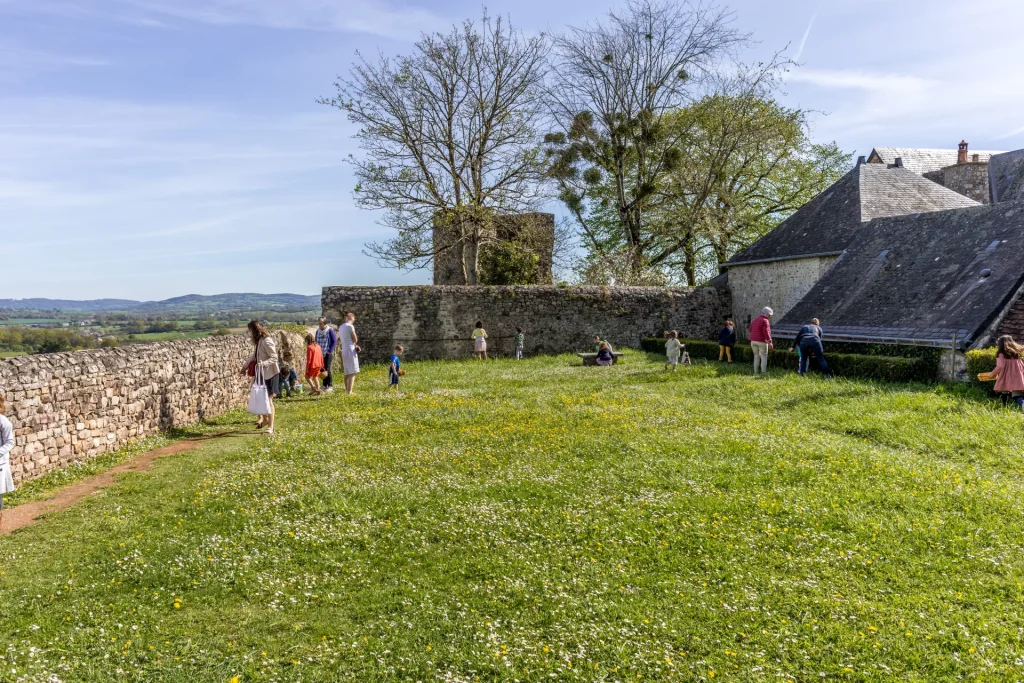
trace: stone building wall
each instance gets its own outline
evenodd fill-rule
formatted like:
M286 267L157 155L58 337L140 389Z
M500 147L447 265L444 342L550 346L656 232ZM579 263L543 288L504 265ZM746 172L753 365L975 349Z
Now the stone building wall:
M813 286L836 260L838 256L820 256L729 266L728 271L728 285L732 295L732 312L739 337L746 338L749 322L758 316L766 305L774 310L774 319L778 320L808 293Z
M253 349L247 336L233 335L192 340L134 345L126 347L29 356L0 360L0 389L8 403L7 415L14 425L16 444L10 456L15 482L24 481L79 460L91 458L158 431L190 424L245 405L248 394L248 381L238 371ZM303 350L298 359L299 375L304 366L304 345L298 335L277 331L279 354L284 346L290 358L297 347Z
M997 332L990 341L989 345L995 345L995 339L1002 335L1012 335L1018 342L1024 339L1024 299L1017 299L1008 309L1000 323Z
M676 328L683 336L712 339L732 308L727 290L716 288L512 286L412 286L408 287L325 287L322 296L323 313L333 323L339 323L345 311L355 312L363 362L384 362L397 342L406 348L406 358L454 358L471 356L474 348L469 336L477 319L482 321L489 334L488 349L496 355L511 355L516 326L524 327L526 354L550 354L592 349L592 335L599 334L616 346L637 347L642 338Z
M923 174L926 178L960 194L968 197L983 204L991 204L990 198L988 164L984 162L969 162L949 166L939 170Z
M501 241L518 241L531 247L539 257L536 281L529 284L551 284L553 280L553 256L555 225L555 216L549 213L533 212L529 213L501 215L495 216L491 238ZM458 241L458 229L446 228L439 219L435 219L433 234L434 263L433 268L433 285L465 285L462 269L462 246Z

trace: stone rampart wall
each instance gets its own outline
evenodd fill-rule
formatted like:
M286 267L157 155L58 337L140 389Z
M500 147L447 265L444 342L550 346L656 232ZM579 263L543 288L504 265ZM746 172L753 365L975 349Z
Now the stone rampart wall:
M481 319L488 333L489 354L512 355L516 326L524 327L526 354L550 354L592 349L591 338L598 333L616 346L637 347L642 338L676 328L685 337L712 338L732 308L728 291L716 288L512 286L412 286L408 287L326 287L322 293L322 308L331 323L340 323L345 310L355 312L363 362L385 362L395 344L403 344L407 358L454 358L472 356L473 345L469 338L476 321Z
M27 480L79 460L90 458L156 432L195 423L202 417L212 417L245 405L249 383L238 371L253 349L247 336L233 335L203 339L135 345L126 347L29 356L0 360L0 389L8 403L7 415L14 425L16 444L10 456L15 482ZM300 377L304 363L304 345L297 335L277 331L279 355L291 358L297 343L302 354L295 353Z

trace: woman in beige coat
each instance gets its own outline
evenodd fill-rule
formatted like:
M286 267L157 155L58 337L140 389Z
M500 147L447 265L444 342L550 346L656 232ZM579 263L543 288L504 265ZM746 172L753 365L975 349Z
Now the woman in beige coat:
M254 345L254 351L242 369L243 374L247 372L250 364L255 363L256 381L260 381L266 386L270 403L270 414L258 416L257 428L267 427L265 434L273 434L275 414L273 402L273 396L280 394L280 383L278 359L275 340L260 322L254 320L249 323L247 327Z

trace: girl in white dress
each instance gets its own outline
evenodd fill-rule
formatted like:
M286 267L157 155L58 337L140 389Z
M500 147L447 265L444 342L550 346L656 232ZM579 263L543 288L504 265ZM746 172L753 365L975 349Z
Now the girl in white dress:
M4 396L0 393L0 529L2 529L3 495L15 490L9 459L10 453L15 443L12 423L6 416L6 404Z
M672 331L666 343L666 370L670 369L674 371L677 369L681 353L684 345L679 340L679 331Z
M358 343L358 338L354 328L355 313L349 312L345 314L345 322L339 328L339 342L342 348L341 352L344 371L344 382L346 394L353 394L355 377L359 372L359 363L358 354L360 350Z

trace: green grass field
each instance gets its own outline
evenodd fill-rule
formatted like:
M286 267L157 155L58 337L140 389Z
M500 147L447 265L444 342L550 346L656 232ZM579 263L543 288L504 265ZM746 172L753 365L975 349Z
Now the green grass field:
M400 391L389 392L380 367L361 374L356 396L284 401L275 438L257 436L242 416L225 420L239 432L166 459L59 514L0 540L0 679L16 681L584 681L890 681L1017 680L1024 676L1023 417L957 388L891 386L781 374L763 381L709 364L665 374L657 358L634 352L614 368L582 368L570 356L515 361L410 363Z

